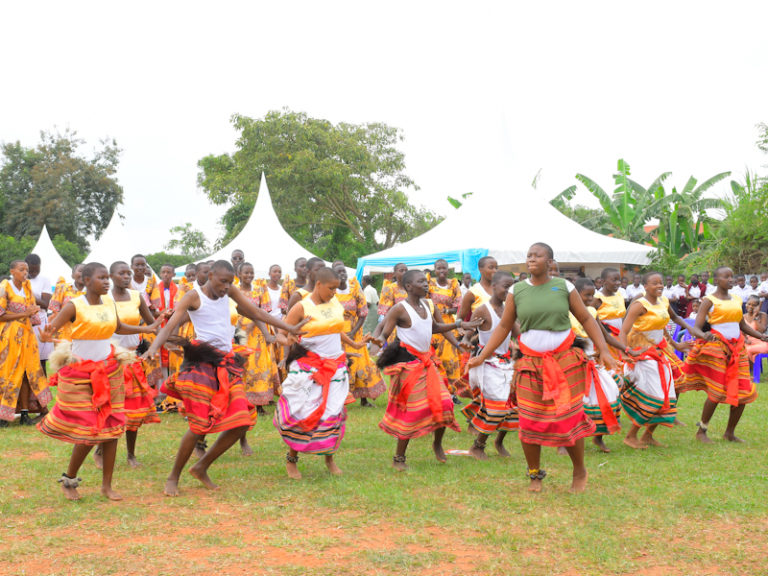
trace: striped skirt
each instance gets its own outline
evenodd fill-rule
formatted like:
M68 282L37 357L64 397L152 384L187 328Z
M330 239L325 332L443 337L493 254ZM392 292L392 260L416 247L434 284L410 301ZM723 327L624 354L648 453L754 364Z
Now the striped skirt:
M278 401L273 423L288 447L298 452L322 455L331 455L336 453L344 436L347 413L345 406L349 390L348 370L345 366L339 367L331 378L328 388L328 395L325 409L314 429L308 430L300 424L322 404L323 388L312 379L313 369L294 360L290 365L287 378L282 382L282 393Z
M678 389L678 393L694 390L705 391L709 400L718 403L728 403L729 386L733 405L743 405L753 402L757 397L757 389L750 376L749 363L745 346L738 347L738 356L734 363L733 371L735 378L727 377L728 364L732 356L732 347L737 347L738 341L731 340L727 343L719 338L714 341L696 340L686 359L683 369L683 376L682 381Z
M157 423L161 421L155 410L154 399L158 393L148 385L140 360L124 367L125 397L124 407L126 418L126 431L136 431L144 424Z
M449 392L445 384L441 383L439 391L440 418L436 418L430 406L428 398L427 371L419 359L408 362L401 362L386 367L384 371L390 378L389 402L379 427L385 432L399 439L412 439L426 435L439 428L447 427L460 432L453 413L453 403ZM413 383L407 398L401 398L401 392L406 380Z
M668 406L665 407L665 394L662 384L660 372L660 365L654 360L639 360L632 365L628 363L625 367L626 381L620 396L622 406L633 423L638 426L661 424L665 426L672 426L677 414L676 404L677 403L672 366L666 361L662 363L661 368L667 381L671 382L668 394Z
M587 377L585 356L581 349L572 347L554 354L554 359L563 371L570 394L570 399L566 408L558 414L554 399L544 400L543 358L525 355L516 362L513 389L516 396L519 418L519 436L523 443L547 446L572 446L580 439L595 434L595 425L585 412L583 399L585 391Z
M474 396L473 401L461 411L475 429L484 434L491 434L498 430L506 431L518 429L518 414L512 400L511 387L511 381L514 372L512 363L493 357L485 362L482 366L470 370L469 380Z
M228 382L218 382L216 365L204 363L196 364L182 370L176 375L171 375L162 386L161 391L171 397L182 401L190 430L194 433L200 435L216 433L240 427L253 427L257 416L254 406L248 403L241 377L242 368L229 361L225 365L228 375Z
M105 360L100 362L85 361L67 365L61 368L51 382L59 386L55 406L37 426L42 433L59 440L75 444L94 445L118 438L124 432L126 421L124 406L125 388L123 366L118 363L113 354ZM94 395L94 384L98 392Z
M589 394L584 396L584 410L588 417L595 423L596 427L595 435L610 435L612 432L608 430L598 399L597 390L593 387L600 386L602 391L611 411L618 421L620 416L621 408L619 385L621 383L621 379L606 370L603 366L598 364L596 368L598 376L598 381L593 383L589 390Z

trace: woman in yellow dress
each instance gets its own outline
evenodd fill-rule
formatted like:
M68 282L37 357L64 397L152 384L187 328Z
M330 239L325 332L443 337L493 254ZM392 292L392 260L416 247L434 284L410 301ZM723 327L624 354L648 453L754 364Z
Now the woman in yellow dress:
M461 293L458 280L454 278L447 278L448 264L446 260L440 259L435 262L434 269L434 275L429 281L429 289L427 298L431 300L442 315L443 322L447 324L455 322L456 314L461 302ZM441 334L434 334L432 338L432 345L445 373L452 394L467 397L471 397L467 381L461 379L460 352ZM458 337L458 333L453 332L454 337Z
M38 315L39 310L28 277L28 264L23 260L16 260L10 263L11 280L5 280L0 283L0 427L6 427L14 418L18 406L21 413L20 424L25 425L33 424L29 417L30 400L34 401L34 409L39 412L47 406L51 399L51 393L39 359L37 339L33 329L33 324L40 321Z
M85 287L82 278L82 270L84 263L74 265L72 272L72 283L58 283L49 304L49 310L51 314L49 321L53 321L65 304L71 300L85 293ZM66 323L56 335L56 339L71 341L71 327Z
M366 346L357 349L345 344L344 349L349 361L349 386L352 397L360 399L361 406L370 407L374 405L367 400L373 400L382 394L386 389L378 368L371 359ZM356 278L348 279L346 268L343 262L337 260L333 265L333 271L339 276L339 287L336 291L336 298L344 308L344 331L351 340L357 343L364 342L362 327L367 317L368 307L365 298Z

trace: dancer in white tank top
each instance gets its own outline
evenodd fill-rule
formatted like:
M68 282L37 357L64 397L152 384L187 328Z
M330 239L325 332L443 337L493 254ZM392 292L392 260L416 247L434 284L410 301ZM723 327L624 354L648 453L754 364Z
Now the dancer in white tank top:
M448 324L442 323L442 317L429 300L424 300L428 287L427 278L420 270L409 270L403 277L407 298L391 308L373 334L372 340L381 347L396 327L399 340L390 344L379 359L379 365L390 378L390 395L388 405L379 427L398 440L393 465L397 470L407 470L405 451L411 438L415 438L434 432L433 449L438 462L446 462L442 441L446 426L459 432L453 413L453 403L445 380L440 376L430 344L432 333L446 334L460 327L471 328L478 326L480 322L456 322Z
M485 449L488 437L494 432L498 432L494 445L499 455L503 457L511 456L502 444L507 432L518 428L517 412L511 400L511 381L513 373L513 363L509 346L511 338L511 332L483 364L470 370L469 377L470 385L473 391L473 401L462 410L472 428L478 432L469 454L479 460L488 460ZM514 279L506 272L495 272L491 285L492 295L489 301L475 309L471 319L483 322L478 329L480 350L485 347L494 329L499 325L507 292L514 283ZM468 342L470 333L466 333L464 340Z
M184 402L190 429L183 438L172 470L165 485L165 493L170 496L177 496L180 475L197 442L207 434L221 432L214 444L189 471L209 489L217 488L207 474L208 467L254 425L256 413L249 408L241 378L242 367L236 360L232 351L233 330L230 320L229 298L236 303L241 314L255 321L274 325L294 335L300 333L302 324L291 326L260 309L239 289L233 285L234 270L229 262L221 260L213 264L202 287L197 286L182 297L170 319L143 357L152 357L187 318L191 319L198 340L207 346L191 343L185 344L185 355L190 365L186 366L174 377L169 378L163 386L163 391ZM225 368L229 378L221 380L218 374L218 368ZM192 366L191 357L197 358Z

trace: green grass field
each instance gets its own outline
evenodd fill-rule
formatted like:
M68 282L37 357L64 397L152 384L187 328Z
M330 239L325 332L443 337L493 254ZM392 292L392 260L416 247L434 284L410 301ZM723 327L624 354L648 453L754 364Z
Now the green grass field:
M768 574L768 478L766 469L768 394L747 408L738 433L749 442L738 446L720 441L728 410L720 407L709 430L716 443L706 447L692 439L704 393L684 394L678 408L686 427L658 430L657 437L668 446L635 453L614 436L606 441L615 452L604 456L588 445L589 488L584 495L569 495L570 461L545 448L542 462L549 473L542 495L528 494L524 460L516 436L508 439L512 459L498 459L489 443L488 463L452 455L444 466L434 460L427 437L412 442L409 452L410 472L398 474L390 468L395 441L378 429L385 398L378 399L375 410L350 406L347 433L337 458L345 476L329 477L320 457L303 456L299 463L304 479L291 482L284 473L284 446L268 417L261 418L249 436L255 454L247 459L234 447L210 469L221 490L208 492L185 473L179 499L164 498L161 490L186 423L178 414L164 415L161 423L141 429L137 454L144 467L134 471L126 465L122 439L114 485L126 500L109 504L99 494L100 473L89 459L82 470L81 502L65 502L56 480L66 466L71 447L47 438L34 429L14 426L0 430L0 550L0 575L214 574L349 575L425 575L673 574ZM445 448L469 448L471 435L447 432Z

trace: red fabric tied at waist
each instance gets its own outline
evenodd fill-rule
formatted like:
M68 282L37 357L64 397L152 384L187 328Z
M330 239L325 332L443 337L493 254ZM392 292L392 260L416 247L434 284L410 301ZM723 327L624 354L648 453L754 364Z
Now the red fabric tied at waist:
M619 431L620 427L617 419L610 405L600 382L599 373L595 361L590 359L587 364L587 368L592 380L592 385L595 389L596 394L598 401L598 405L605 424L609 432L612 433Z
M668 345L666 340L662 339L655 347L649 348L639 356L634 358L635 362L639 360L652 360L656 362L658 370L663 393L664 393L664 402L662 408L665 411L670 409L669 392L673 385L672 372L672 367L668 359L662 351ZM665 365L670 369L670 378L666 379Z
M141 362L139 361L129 365L124 368L124 380L126 392L132 388L134 376L139 385L143 395L153 399L157 396L157 392L149 386Z
M521 352L525 355L535 357L542 358L543 400L554 400L557 415L564 414L569 408L571 396L566 376L554 356L570 348L575 339L575 334L572 330L566 339L554 350L543 352L536 351L528 347L519 338L518 341Z
M111 345L110 354L104 361L85 360L63 367L64 377L73 379L89 381L92 389L92 406L96 412L96 420L93 430L98 431L104 427L106 420L112 413L109 373L115 371L118 367L114 355L114 347Z
M426 352L421 352L410 346L401 342L402 346L420 362L426 373L426 382L427 402L435 422L444 423L443 409L441 395L441 388L443 385L443 380L437 366L437 360L434 350L430 347ZM401 389L397 399L402 405L406 404L414 386L419 381L420 373L415 370L411 370L403 380Z
M745 341L743 336L740 332L738 339L732 340L727 339L725 336L716 330L712 329L711 332L726 345L730 352L730 356L727 363L725 375L726 383L726 403L732 406L738 406L739 372L739 358L745 346Z
M322 389L322 399L320 405L308 416L297 424L302 428L302 430L309 431L314 430L320 421L325 411L327 404L331 380L338 370L346 365L347 360L345 353L335 358L324 358L312 352L308 352L305 356L297 360L300 365L315 369L311 377Z

